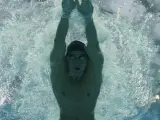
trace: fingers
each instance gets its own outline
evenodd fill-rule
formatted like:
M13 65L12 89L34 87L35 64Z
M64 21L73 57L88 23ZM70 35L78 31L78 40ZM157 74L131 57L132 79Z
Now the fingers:
M82 5L87 6L90 7L88 6L93 7L92 2L91 4L91 0L82 0L81 6Z
M76 1L77 0L73 1L73 9L75 9L77 4Z
M76 5L79 6L80 6L79 1L77 0L75 0Z
M91 0L82 0L82 3L91 3Z
M62 1L62 6L66 4L64 3L67 1L63 0Z
M78 10L82 9L81 8L81 4L80 6L79 0L75 0L77 7Z

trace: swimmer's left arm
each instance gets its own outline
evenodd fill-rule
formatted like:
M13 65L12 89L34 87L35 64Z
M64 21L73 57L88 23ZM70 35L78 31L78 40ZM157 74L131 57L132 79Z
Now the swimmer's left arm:
M81 5L77 0L77 6L78 10L83 16L85 20L86 26L86 30L85 28L86 33L86 37L88 42L87 48L88 54L94 65L96 65L96 69L97 67L101 69L103 64L104 60L102 53L100 49L99 43L98 41L96 29L93 21L92 16L94 9L93 4L92 6L91 0L82 0L82 1Z
M98 64L98 66L102 67L101 65L103 64L104 60L104 58L100 48L97 36L97 32L93 21L91 18L90 22L87 23L86 28L86 35L88 43L87 48L89 56L90 57L94 64Z

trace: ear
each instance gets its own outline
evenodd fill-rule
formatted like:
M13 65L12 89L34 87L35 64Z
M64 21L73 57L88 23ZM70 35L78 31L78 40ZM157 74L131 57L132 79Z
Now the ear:
M88 61L90 59L88 49L86 46L85 48L84 48L88 58Z
M79 6L80 6L79 0L75 0L76 5Z

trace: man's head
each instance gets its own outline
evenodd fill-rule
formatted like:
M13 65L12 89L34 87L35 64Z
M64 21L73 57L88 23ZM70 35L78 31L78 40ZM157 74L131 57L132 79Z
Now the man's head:
M69 75L74 78L78 78L82 77L82 76L84 73L86 69L88 60L89 59L88 55L86 51L86 47L85 44L79 41L75 41L71 42L67 49L66 56L67 63L69 72Z

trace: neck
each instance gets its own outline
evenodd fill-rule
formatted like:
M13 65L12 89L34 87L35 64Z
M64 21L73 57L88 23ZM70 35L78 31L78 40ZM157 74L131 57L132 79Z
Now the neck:
M79 84L78 85L84 81L80 78L82 77L75 76L77 77L70 76L70 79L71 83L75 84Z
M70 78L75 81L81 81L81 79L83 75L83 73L79 74L80 75L75 75L71 73L69 73Z
M81 81L80 78L82 77L76 76L77 77L72 76L72 80L77 81Z

